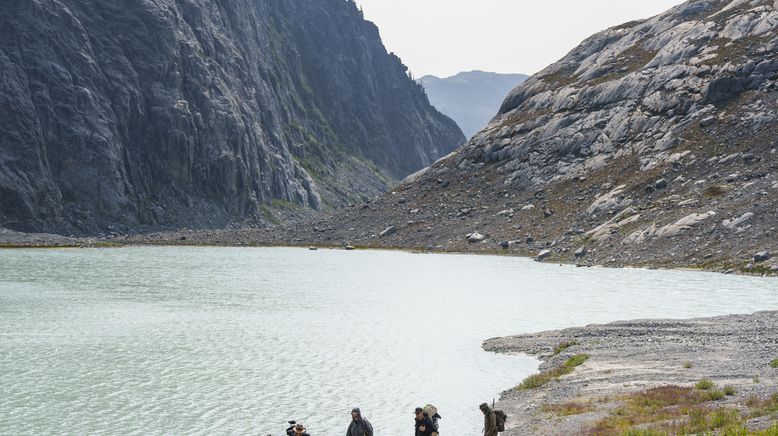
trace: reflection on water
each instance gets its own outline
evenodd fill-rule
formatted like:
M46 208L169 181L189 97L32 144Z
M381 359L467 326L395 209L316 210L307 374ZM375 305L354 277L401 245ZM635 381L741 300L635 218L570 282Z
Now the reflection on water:
M412 408L430 402L440 407L444 435L478 435L483 424L477 405L520 381L537 367L533 358L492 355L481 350L480 343L489 337L631 318L701 316L778 309L778 283L772 280L701 273L628 270L584 269L541 264L515 258L411 254L398 252L228 248L142 248L62 250L0 250L0 422L0 434L282 434L287 419L301 419L315 436L345 433L351 407L360 406L381 436L395 436L412 432Z

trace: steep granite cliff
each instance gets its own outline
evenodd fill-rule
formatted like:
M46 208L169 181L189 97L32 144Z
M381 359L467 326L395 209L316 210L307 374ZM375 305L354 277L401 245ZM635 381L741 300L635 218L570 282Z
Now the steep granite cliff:
M19 230L90 231L97 229L129 230L142 227L219 226L237 222L261 220L270 208L302 206L317 209L379 194L393 182L427 165L465 141L456 124L430 106L421 88L407 77L406 69L397 57L384 51L376 26L364 20L352 0L233 0L226 2L203 0L10 0L0 10L0 225Z
M327 230L303 239L368 245L425 247L446 250L502 251L587 264L630 265L681 265L778 273L778 263L772 259L778 249L778 82L778 3L774 0L692 0L648 20L624 24L592 36L563 58L512 91L491 123L454 154L408 179L395 193L316 225Z

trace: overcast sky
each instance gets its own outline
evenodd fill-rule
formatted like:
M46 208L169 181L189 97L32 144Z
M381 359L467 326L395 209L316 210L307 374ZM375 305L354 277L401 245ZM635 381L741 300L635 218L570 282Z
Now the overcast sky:
M367 19L377 24L388 51L397 53L417 78L429 74L445 77L461 71L480 70L500 72L533 74L562 57L587 37L601 30L633 20L650 17L681 3L681 0L356 0L363 8Z

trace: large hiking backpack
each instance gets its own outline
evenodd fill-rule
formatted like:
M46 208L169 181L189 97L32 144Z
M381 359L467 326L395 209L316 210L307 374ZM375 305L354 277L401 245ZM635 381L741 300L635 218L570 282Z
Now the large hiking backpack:
M497 409L493 409L493 413L495 414L498 432L504 432L505 430L505 424L507 420L507 416L505 412L501 410Z
M433 423L434 427L434 432L439 434L439 424L438 422L441 417L438 413L438 410L436 406L428 404L423 407L423 413L429 417Z

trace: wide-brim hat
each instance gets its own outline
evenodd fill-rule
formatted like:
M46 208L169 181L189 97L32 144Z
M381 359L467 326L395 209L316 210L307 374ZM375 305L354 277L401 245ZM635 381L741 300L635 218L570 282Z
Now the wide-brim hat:
M306 430L304 426L301 424L296 424L293 430L296 432L303 432Z

